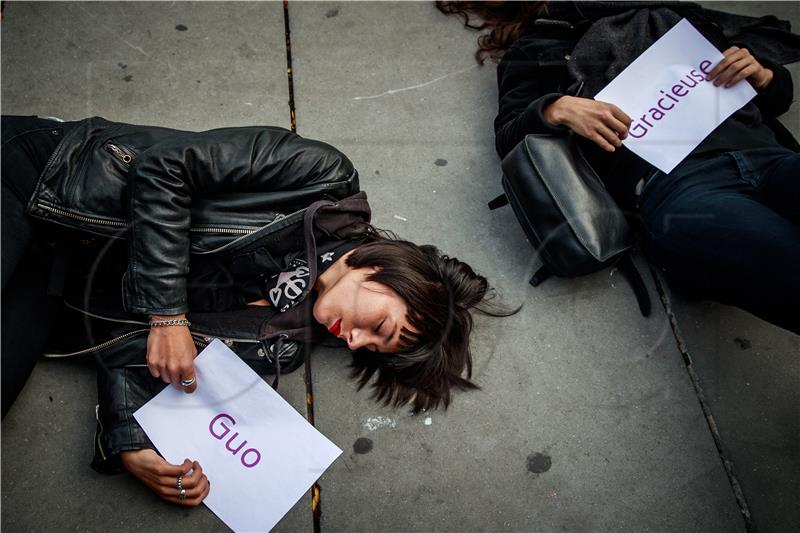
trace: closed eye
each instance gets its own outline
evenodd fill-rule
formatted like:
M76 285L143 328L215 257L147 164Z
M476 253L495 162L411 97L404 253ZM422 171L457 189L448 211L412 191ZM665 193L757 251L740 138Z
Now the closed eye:
M385 319L384 319L374 328L374 332L377 333L379 333L382 327L385 322Z

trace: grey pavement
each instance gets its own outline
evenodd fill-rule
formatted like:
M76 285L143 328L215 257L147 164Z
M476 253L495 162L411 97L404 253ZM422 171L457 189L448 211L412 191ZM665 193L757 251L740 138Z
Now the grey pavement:
M800 339L737 310L705 302L690 302L667 290L667 307L660 305L656 282L641 262L655 310L647 320L639 315L632 293L618 272L608 270L576 280L552 279L535 290L526 283L534 268L533 252L509 208L488 212L486 202L501 192L492 128L496 105L495 66L474 64L475 35L436 11L431 3L289 2L298 133L336 145L353 159L375 211L374 223L413 241L433 243L485 273L508 305L525 304L520 314L505 319L477 316L473 337L474 377L482 390L458 394L449 410L409 415L408 410L379 407L348 378L346 350L316 348L313 369L317 427L345 452L322 477L322 531L745 531L745 522L722 460L728 460L755 525L761 531L796 531L800 525ZM2 111L6 114L58 115L71 120L97 114L115 120L192 129L251 124L289 125L283 11L281 3L6 3L2 28ZM226 530L207 508L188 510L165 504L130 476L103 476L90 470L96 387L90 361L42 360L2 427L2 529L9 531L107 531ZM800 26L798 3L724 3L710 6L755 15L774 13ZM310 501L306 495L276 527L277 532L311 530ZM281 394L302 413L305 393L301 372L281 380ZM705 400L718 433L721 456L697 394ZM784 122L800 134L796 104Z

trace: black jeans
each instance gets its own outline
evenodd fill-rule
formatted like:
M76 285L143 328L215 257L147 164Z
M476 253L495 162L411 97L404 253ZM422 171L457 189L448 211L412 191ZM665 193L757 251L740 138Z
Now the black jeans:
M2 337L0 357L2 377L2 417L6 414L27 380L37 360L43 352L55 319L58 302L47 294L48 282L52 260L50 249L46 244L48 237L46 228L25 216L25 208L37 180L47 161L63 135L63 123L35 117L3 117L2 119L2 164L0 171L2 178L2 279Z
M672 285L694 296L712 299L742 308L774 324L800 334L800 200L800 155L782 147L770 147L722 153L699 160L685 162L668 175L658 172L647 181L640 199L645 245L653 259L661 266Z

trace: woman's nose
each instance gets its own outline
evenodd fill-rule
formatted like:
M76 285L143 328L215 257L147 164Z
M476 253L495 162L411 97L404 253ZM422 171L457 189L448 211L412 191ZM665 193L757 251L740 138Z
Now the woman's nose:
M347 342L349 349L356 350L363 347L367 345L369 341L368 336L364 334L362 330L358 328L352 328L348 334L347 338Z

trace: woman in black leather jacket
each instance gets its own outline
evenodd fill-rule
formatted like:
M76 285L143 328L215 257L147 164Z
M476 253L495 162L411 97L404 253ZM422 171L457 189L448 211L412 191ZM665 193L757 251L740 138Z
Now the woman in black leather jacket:
M695 297L710 298L742 308L781 327L800 334L800 316L794 306L800 295L800 191L800 146L775 118L790 108L793 89L790 73L780 64L800 60L800 37L789 32L789 23L768 17L757 19L704 9L688 2L436 2L441 11L460 16L469 28L488 31L479 38L478 60L498 59L499 110L494 124L497 153L503 158L528 134L577 135L580 147L622 209L636 222L646 251L664 271L673 286ZM728 118L668 175L659 171L622 145L632 121L619 107L591 98L628 64L683 16L722 51L725 58L709 72L708 81L728 87L738 83L750 83L758 93L754 100Z
M465 264L434 249L395 239L369 225L370 210L351 162L332 146L303 138L281 128L250 127L194 132L116 123L97 117L75 122L29 117L2 117L2 239L3 319L2 343L3 415L16 397L53 329L50 352L94 355L99 364L95 469L115 472L123 466L168 501L195 506L207 495L208 483L199 464L169 465L157 454L131 414L168 383L190 393L198 386L192 364L198 348L214 337L225 338L241 356L253 355L252 367L263 368L263 358L279 364L285 351L298 352L296 342L319 341L328 332L354 350L353 373L362 387L371 381L377 399L395 405L411 402L415 411L449 404L452 388L470 389L471 358L468 339L473 324L469 310L483 303L488 283ZM183 476L184 494L175 490L177 476ZM68 311L77 316L77 327L71 324Z

